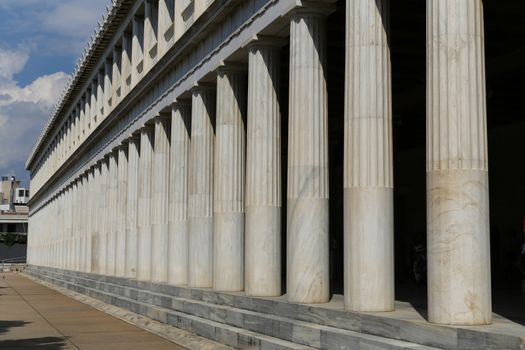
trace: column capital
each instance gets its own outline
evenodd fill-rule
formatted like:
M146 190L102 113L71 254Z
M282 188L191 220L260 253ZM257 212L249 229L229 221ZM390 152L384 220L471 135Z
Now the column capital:
M138 130L140 134L150 132L154 130L154 127L153 122L154 121L150 120L145 124Z
M286 45L288 42L287 38L285 38L274 36L267 36L263 35L255 34L248 39L242 46L244 48L249 48L247 49L256 48L280 48Z
M315 15L313 16L325 17L332 13L337 9L333 1L325 1L303 0L296 0L296 7L290 10L289 14L292 18L296 17L309 16Z
M128 142L127 140L123 140L122 143L115 147L114 150L118 151L122 150L126 150L128 147Z
M191 107L191 99L187 98L189 99L175 99L171 104L172 111L175 108L180 108Z
M153 121L164 120L172 118L171 117L171 113L170 115L171 109L170 111L162 112L157 115L153 118Z
M204 82L195 82L193 86L190 90L192 93L196 92L207 91L216 90L216 86L214 83Z
M221 61L215 70L217 74L226 73L226 72L239 73L246 73L248 70L247 64L241 62L229 61L231 62Z

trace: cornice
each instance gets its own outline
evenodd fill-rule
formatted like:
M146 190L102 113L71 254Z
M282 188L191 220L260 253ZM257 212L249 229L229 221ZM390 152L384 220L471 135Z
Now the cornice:
M71 75L69 80L62 92L46 124L32 150L25 164L27 171L30 168L38 153L47 137L53 129L53 126L67 107L71 104L75 102L76 95L79 91L79 87L91 72L91 68L98 63L113 35L117 31L131 6L137 0L112 0L111 5L106 6L106 12L102 17L89 40L87 44L84 48Z

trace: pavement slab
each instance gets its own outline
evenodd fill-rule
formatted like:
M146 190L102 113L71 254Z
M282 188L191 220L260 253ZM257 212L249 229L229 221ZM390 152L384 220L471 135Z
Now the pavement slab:
M22 275L14 273L2 273L0 279L0 350L30 350L34 349L45 350L79 349L86 350L117 350L121 349L130 350L138 349L173 350L179 350L186 349L163 338L66 296L42 285L38 284Z

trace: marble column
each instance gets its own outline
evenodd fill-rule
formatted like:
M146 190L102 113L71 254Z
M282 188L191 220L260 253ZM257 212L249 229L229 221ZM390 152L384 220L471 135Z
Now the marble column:
M134 134L128 141L128 162L127 195L126 218L126 222L125 226L126 232L126 245L125 268L125 277L130 278L136 278L137 274L138 246L138 223L139 177L139 169L140 162L139 158L140 142L140 137Z
M116 150L112 150L108 155L109 161L108 184L107 222L108 222L106 241L107 246L106 253L106 275L113 276L115 275L116 259L116 218L117 212L116 208L117 198L117 185L118 163Z
M215 91L206 86L201 85L192 90L192 120L190 154L190 173L188 205L189 209L189 242L188 287L212 287L213 243L213 154L215 137L213 126L215 115Z
M128 157L127 142L118 147L118 161L117 178L116 201L116 251L115 255L116 259L115 264L115 276L124 278L125 274L126 241L127 197Z
M171 134L170 167L169 223L168 268L168 283L174 285L184 285L188 283L188 232L189 228L188 219L188 180L189 158L191 123L191 105L177 102L172 105Z
M169 162L170 142L169 138L170 134L170 115L162 114L155 118L155 131L154 152L152 176L152 200L151 204L152 224L152 268L151 277L153 282L167 282L168 278L168 237L169 233L168 220L169 203L168 199L169 189Z
M105 156L100 162L100 166L101 168L100 172L99 191L99 233L98 237L99 259L99 274L104 275L107 273L106 261L107 241L106 243L108 224L108 160Z
M92 241L91 245L92 249L91 258L91 271L94 273L99 273L99 258L100 260L99 251L99 239L100 221L100 216L98 210L99 203L98 203L100 192L99 188L100 184L100 165L98 164L93 167L93 179L92 177L93 185L91 194L92 198L92 201L90 217L93 223L92 230Z
M240 291L244 289L244 213L245 171L245 150L246 146L244 120L246 109L246 73L232 65L219 68L217 76L217 83L216 134L214 154L214 195L213 216L214 220L213 247L213 289L219 291Z
M344 267L345 305L348 310L369 312L376 311L392 311L394 306L393 187L392 145L391 73L388 37L389 33L389 0L347 0L346 15L346 46L345 109L344 190Z
M91 272L91 250L92 252L91 242L93 221L90 218L89 213L91 213L91 203L93 199L91 196L92 180L92 169L88 169L85 176L86 182L86 186L85 190L84 195L83 209L85 213L85 225L84 248L84 267L83 271L89 273Z
M80 245L81 233L83 228L82 223L82 216L83 214L81 209L82 201L82 196L81 198L82 190L82 176L79 176L76 181L75 202L74 204L75 208L75 224L76 228L74 234L74 258L73 269L76 271L80 271L81 251Z
M428 0L427 5L427 207L428 313L430 322L460 325L478 325L491 323L491 299L489 205L486 110L485 66L483 16L483 2L479 0Z
M151 222L151 208L152 190L151 185L154 139L152 126L144 126L140 131L140 145L139 178L138 223L138 251L137 274L137 279L148 282L151 278L151 249L152 245Z
M77 233L77 255L76 270L83 272L84 270L84 261L85 257L84 242L85 235L86 223L84 212L85 195L86 179L85 174L81 174L79 180L79 184L77 201L78 213L79 214L78 219L79 229Z
M271 43L261 41L250 45L249 51L247 135L245 226L245 286L246 294L250 296L277 296L281 294L281 211L282 203L281 164L281 120L279 100L280 69L279 64L279 47L275 46L275 42Z
M287 292L290 302L309 303L320 303L327 302L329 298L329 194L328 171L328 119L325 63L326 45L326 16L315 9L299 9L294 12L291 19L290 38L289 135L288 153L287 254Z

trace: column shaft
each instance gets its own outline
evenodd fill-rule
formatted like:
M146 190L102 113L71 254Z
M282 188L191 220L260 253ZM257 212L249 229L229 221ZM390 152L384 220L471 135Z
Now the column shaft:
M98 244L99 250L99 274L106 275L107 271L106 266L106 259L107 243L106 241L108 225L108 208L107 204L108 198L108 161L105 157L100 163L101 169L100 177L99 194L99 221L100 219Z
M429 321L439 323L468 325L487 324L491 322L491 298L489 210L486 109L484 50L483 7L482 0L428 0L427 5L427 185L428 303Z
M151 248L152 244L151 223L151 183L153 155L153 131L151 127L146 127L141 129L140 160L139 189L138 224L138 252L137 275L137 279L145 281L149 281L151 277Z
M391 88L391 74L388 35L388 0L348 0L347 4L345 102L344 207L345 305L347 309L358 311L391 311L394 307L393 193L392 137Z
M100 164L97 164L93 169L93 186L91 195L93 199L91 207L91 219L93 222L92 247L91 264L91 269L93 273L100 273L100 269L99 264L100 258L99 237L101 221L99 212L98 210L100 194Z
M127 238L126 231L127 198L128 157L127 145L121 145L118 150L118 163L117 178L116 203L117 207L116 214L116 251L115 255L116 259L115 266L115 275L119 277L125 277L126 239Z
M214 155L214 196L213 273L213 289L221 291L240 291L244 289L244 219L245 165L245 138L244 117L246 109L246 78L244 72L233 70L233 66L219 69L217 80L216 136Z
M168 282L173 285L188 284L188 178L191 122L191 106L178 103L172 107L171 140L170 169L170 198L169 225Z
M213 127L213 123L215 116L215 91L203 88L196 88L192 94L192 123L190 153L189 209L189 250L188 283L189 287L212 287L213 223L213 153L215 137Z
M116 261L116 235L117 197L117 180L118 170L117 153L113 150L109 155L108 189L108 204L107 212L108 222L106 242L107 242L106 257L106 275L113 276L115 275Z
M169 200L168 202L169 186L169 160L170 142L169 138L170 132L170 119L164 115L155 119L155 139L152 180L152 245L152 281L157 282L167 282L168 278L168 233L169 231L168 222Z
M288 173L287 244L287 292L290 302L315 303L327 302L329 297L329 200L328 165L328 123L325 60L326 26L325 16L314 12L304 12L300 10L292 16L290 38L289 133Z
M250 48L249 57L248 92L247 137L246 184L245 271L245 289L247 295L258 296L277 296L281 294L281 208L282 204L281 163L281 134L279 96L279 49L275 47L256 44Z
M126 224L126 246L125 269L125 277L130 278L136 278L137 274L138 246L138 216L140 215L138 211L139 187L139 170L140 161L139 157L140 142L140 138L134 137L128 142L128 168L127 191Z

